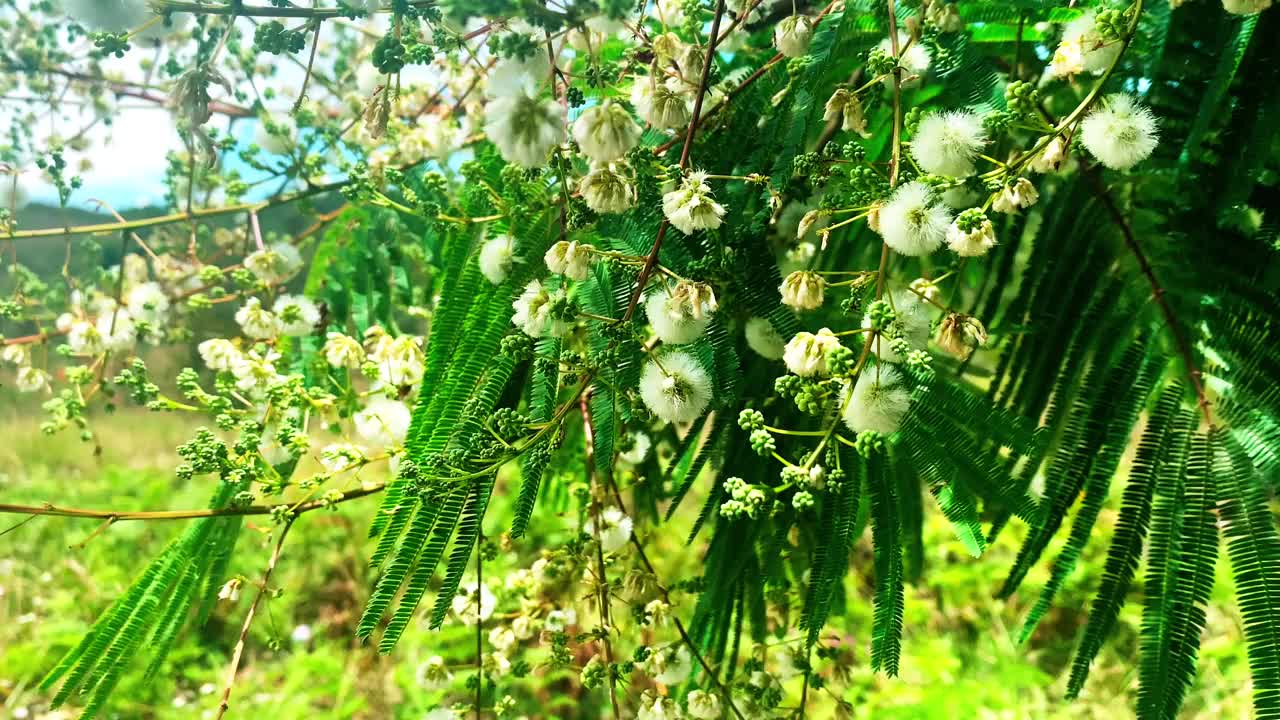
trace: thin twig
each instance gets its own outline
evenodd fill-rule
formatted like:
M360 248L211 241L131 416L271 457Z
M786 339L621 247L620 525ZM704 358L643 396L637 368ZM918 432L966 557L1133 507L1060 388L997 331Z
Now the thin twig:
M293 520L289 519L282 525L275 545L256 595L246 615L228 668L221 702L215 720L221 720L229 708L229 700L250 629L258 607L267 590L272 573L282 553L283 545Z
M42 505L0 504L0 513L101 519L115 522L131 520L151 521L156 520L179 520L212 517L233 516L270 515L277 506L259 505L239 507L160 511L129 511L88 509L57 506L47 503ZM294 516L304 513L365 497L382 492L385 488L384 482L349 492L339 499L331 501L316 500L303 503L291 509Z
M724 684L693 641L682 621L672 613L671 618L683 642L690 650L694 657L720 693L728 707L739 720L746 720L733 701L731 689ZM643 566L655 579L655 585L665 604L672 606L671 598L667 588L657 581L658 575L654 566L647 556L638 534L633 531L630 540ZM607 479L608 488L612 493L615 502L624 515L629 513L616 483L610 475Z
M1157 278L1129 223L1107 190L1097 166L1092 166L1085 172L1093 187L1094 193L1120 231L1126 245L1135 257L1141 271L1151 286L1153 298L1165 319L1175 345L1184 362L1187 375L1195 392L1198 405L1206 423L1210 429L1215 427L1210 405L1202 378L1202 372L1198 367L1190 344L1184 331L1166 297L1166 291Z
M715 59L715 51L718 38L720 25L725 9L725 0L717 0L716 10L711 27L698 90L689 125L686 131L679 166L682 171L687 169L692 143L697 130L708 82L710 70ZM658 262L659 253L670 223L664 215L650 251L637 277L636 285L622 321L629 321L633 315L648 280Z
M621 714L617 694L617 680L614 670L614 659L611 640L610 594L601 541L602 523L601 513L602 495L595 468L594 445L595 430L590 405L591 389L582 393L579 402L583 418L585 463L592 494L591 510L593 518L593 532L596 548L597 582L597 600L601 626L601 642L606 660L609 695L614 719L621 719Z

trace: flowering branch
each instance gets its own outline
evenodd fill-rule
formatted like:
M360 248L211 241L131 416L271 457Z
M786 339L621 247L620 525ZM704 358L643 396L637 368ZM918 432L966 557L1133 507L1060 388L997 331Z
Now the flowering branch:
M0 513L103 519L113 522L136 520L146 521L163 520L179 520L212 517L233 516L271 515L279 505L255 505L240 507L155 511L131 511L90 509L61 506L46 503L41 505L0 504ZM359 499L382 492L385 488L385 482L372 485L348 492L339 498L304 502L291 508L291 513L296 516L308 512Z
M707 87L710 70L714 61L720 25L725 9L725 0L717 0L715 13L710 30L707 49L704 60L697 94L689 125L686 130L679 166L682 171L687 169L693 138L696 133ZM651 249L637 277L635 289L623 317L624 322L631 319L648 280L658 262L658 256L670 223L664 215Z

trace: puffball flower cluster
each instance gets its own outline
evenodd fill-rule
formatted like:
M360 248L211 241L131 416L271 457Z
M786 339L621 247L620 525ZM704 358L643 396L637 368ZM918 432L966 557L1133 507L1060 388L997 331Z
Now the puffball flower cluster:
M844 88L837 88L830 97L824 107L824 122L840 121L842 130L855 132L865 138L870 136L867 126L864 107L857 95Z
M297 131L296 124L292 117L286 116L282 118L261 118L255 131L254 142L263 150L270 154L277 155L282 155L287 153L293 148Z
M782 55L789 58L803 57L807 52L814 33L814 26L812 20L806 16L800 15L793 15L782 20L775 26L774 39L775 46Z
M927 305L911 290L903 289L890 293L890 300L895 314L894 327L912 349L924 349L927 345L931 332L931 322ZM873 345L872 349L878 358L887 363L897 363L905 360L880 333L872 341ZM869 310L863 319L863 327L873 327Z
M587 278L590 270L594 249L594 245L570 241L558 241L544 254L544 260L551 273L563 275L569 279L581 281Z
M1091 154L1107 167L1118 170L1127 170L1151 155L1158 143L1157 119L1148 108L1140 104L1130 95L1118 93L1107 96L1082 122L1080 131L1081 141Z
M357 435L370 446L381 448L389 448L401 445L407 435L411 419L411 411L404 403L384 397L377 397L352 417Z
M901 374L891 366L883 364L863 369L843 403L842 419L847 427L854 432L872 431L887 434L895 432L900 426L910 406L910 392L905 386Z
M1096 11L1090 11L1070 22L1064 29L1062 39L1051 60L1049 74L1060 77L1073 75L1082 72L1100 73L1115 62L1123 49L1123 45L1119 39L1103 37L1096 29Z
M815 334L806 332L799 332L788 341L784 349L783 360L788 370L801 377L826 376L830 373L827 361L828 351L841 346L839 340L829 329L824 327Z
M781 303L797 310L812 310L820 307L824 304L826 282L820 275L811 271L797 271L789 274L784 280L779 289L782 296Z
M279 318L273 313L262 306L260 299L251 296L236 312L235 319L245 336L257 340L269 340L275 338L282 332L283 326Z
M962 257L973 257L985 255L996 244L996 240L993 226L989 219L978 208L972 208L961 213L947 229L946 240L948 247Z
M513 261L514 239L509 235L500 235L485 242L481 247L478 258L478 266L483 276L493 285L500 285L508 277Z
M991 206L993 210L1007 214L1015 214L1021 209L1034 205L1039 200L1039 193L1031 182L1026 178L1019 178L1014 183L1005 186L997 195Z
M376 326L366 333L368 349L368 361L376 366L378 371L376 387L388 385L399 388L409 387L419 384L425 372L425 356L418 337L410 335L392 336L386 333L381 327Z
M700 690L692 690L687 697L688 714L697 720L716 720L721 717L721 704L719 698L714 694Z
M655 76L637 77L632 89L631 101L642 118L653 127L660 129L673 129L682 127L690 121L691 111L688 99L678 78L673 77L660 81Z
M649 293L645 300L646 314L655 333L665 344L684 344L692 342L701 336L710 322L711 316L719 306L713 292L705 283L680 282L673 287L661 286Z
M320 313L315 303L305 297L297 295L282 295L275 302L272 309L279 321L282 335L299 337L311 334L320 319Z
M326 341L322 351L328 364L336 368L359 369L365 360L365 354L364 349L357 340L339 332L329 332L326 337Z
M196 347L203 361L208 368L216 372L231 371L236 363L241 357L239 349L229 340L222 338L214 338L202 342Z
M686 235L690 235L700 229L717 229L721 224L726 209L712 198L711 189L707 183L707 173L698 170L683 178L679 187L663 195L663 212L670 223Z
M589 171L579 182L578 190L589 208L598 213L604 214L624 212L636 203L636 189L632 183L628 165L624 162L591 163Z
M921 120L915 135L911 142L911 152L917 163L926 173L956 177L966 177L974 172L974 162L988 140L981 117L971 112L950 112L930 113Z
M170 301L160 284L153 281L147 281L134 286L124 297L126 307L130 315L134 318L154 326L162 323L166 317L170 306Z
M665 685L676 685L687 679L692 669L692 659L688 647L682 644L653 650L640 666L642 670L656 681Z
M616 507L607 507L600 513L598 529L595 517L589 518L584 526L584 532L594 537L598 534L602 551L607 554L617 552L630 540L633 528L633 520Z
M1258 13L1270 8L1272 4L1272 0L1223 0L1223 6L1227 13L1238 15L1246 15Z
M922 256L930 254L943 244L951 219L950 213L937 199L929 186L919 181L913 181L899 187L891 198L878 211L878 231L891 249L903 255L912 256Z
M534 280L529 282L520 296L513 303L514 314L512 320L513 324L531 337L537 338L546 336L559 337L568 331L568 324L553 313L554 306L564 298L563 290L558 291L554 296L543 287L540 281Z
M752 317L745 322L744 333L748 347L761 356L769 360L777 360L783 357L785 349L785 342L769 320L759 317Z
M474 625L479 621L489 620L496 608L497 600L495 595L486 587L473 582L460 588L451 602L451 607L453 611L465 625Z
M900 30L897 35L897 44L899 51L899 64L905 72L903 76L901 85L905 88L915 87L919 85L922 77L929 69L931 62L931 54L920 42L910 43L910 36ZM878 46L881 51L892 57L893 51L892 43L890 38L884 38ZM893 82L891 77L885 79L884 83L891 87Z
M282 283L293 277L304 266L300 252L293 246L287 243L274 243L264 248L256 251L245 257L244 265L256 278L268 286Z
M486 105L484 131L497 148L504 159L526 168L538 168L544 165L552 148L564 141L566 135L562 108L553 98L541 99L523 89L513 94L493 99Z
M1031 161L1028 166L1032 171L1043 174L1057 171L1062 168L1064 162L1067 157L1067 145L1060 136L1055 136Z
M689 422L702 415L709 405L712 395L711 381L705 369L690 355L682 351L670 351L648 361L642 370L639 385L641 399L653 414L664 421L675 423Z
M607 100L601 104L586 108L573 124L573 135L584 155L594 162L607 162L619 159L637 143L641 133L641 129L623 105Z

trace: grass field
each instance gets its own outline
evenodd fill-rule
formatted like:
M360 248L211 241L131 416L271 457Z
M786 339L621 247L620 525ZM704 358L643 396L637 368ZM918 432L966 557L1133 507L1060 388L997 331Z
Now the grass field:
M1013 555L1020 528L1011 528L983 560L969 559L937 512L932 512L927 534L925 579L909 591L901 678L874 676L866 666L871 612L871 553L866 538L857 546L845 617L832 624L857 650L858 664L848 668L845 694L859 718L1105 718L1130 716L1136 687L1137 631L1142 609L1139 596L1125 609L1112 641L1099 658L1083 697L1071 704L1061 699L1075 638L1100 575L1105 545L1096 542L1059 596L1060 602L1025 646L1016 642L1020 623L1044 577L1036 574L1012 602L992 598ZM422 689L416 670L428 656L439 654L458 667L455 690L460 690L473 645L463 627L413 628L390 657L356 641L352 632L371 582L366 529L376 501L345 504L339 512L312 512L295 526L250 640L234 689L231 717L282 720L321 718L422 718L452 695ZM71 718L74 711L47 711L48 694L36 688L42 676L157 551L180 531L181 522L121 522L101 530L95 520L37 517L0 536L0 718ZM0 413L0 497L4 502L120 509L195 508L204 505L210 489L199 481L181 484L173 478L174 449L192 429L179 417L132 412L97 425L101 454L71 435L41 436L32 412L11 406ZM238 601L223 601L207 626L186 631L157 681L144 685L135 671L116 690L115 718L214 718L232 648L270 549L263 517L247 525L232 569L246 579ZM1183 717L1247 718L1249 687L1238 617L1229 604L1229 580L1220 562L1197 682ZM575 698L545 696L529 695L530 718L602 718L603 708ZM666 577L695 571L698 548L684 549L685 528L676 528L655 541ZM503 506L492 508L485 531L501 533ZM536 556L537 537L518 551L525 560ZM829 703L809 716L832 717ZM4 516L1 531L24 519Z

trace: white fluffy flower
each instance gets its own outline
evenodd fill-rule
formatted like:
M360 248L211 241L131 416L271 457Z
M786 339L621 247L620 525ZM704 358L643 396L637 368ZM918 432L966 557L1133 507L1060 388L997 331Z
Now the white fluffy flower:
M22 344L12 344L10 345L4 345L0 352L0 363L21 367L30 364L30 353L28 347Z
M407 435L411 419L411 411L405 403L383 397L376 397L363 409L353 416L354 425L357 433L364 442L373 447L382 448L396 446L402 443Z
M652 443L650 437L644 432L636 431L631 434L632 447L624 452L619 453L619 460L633 465L637 465L644 461L648 455Z
M47 372L38 368L31 366L18 367L15 377L15 386L19 392L26 393L37 392L49 386L49 376Z
M280 155L288 153L295 145L297 129L296 124L292 117L285 116L274 118L264 118L259 121L255 130L254 141L258 146L269 154Z
M326 341L323 350L327 362L331 367L339 368L358 369L364 361L364 351L359 342L352 338L340 332L329 332L326 337Z
M700 229L717 229L721 224L726 210L712 198L711 190L707 182L707 173L697 170L683 179L679 187L663 195L663 212L670 223L686 235L690 235Z
M1090 11L1070 22L1064 29L1062 39L1051 60L1049 71L1053 76L1067 76L1083 72L1101 73L1119 57L1124 44L1117 38L1105 38L1096 30L1096 11Z
M231 371L242 358L242 352L230 341L221 337L202 341L198 346L198 351L203 361L208 368L217 372L226 371Z
M522 92L490 100L485 109L484 132L497 147L502 157L506 160L526 168L538 168L544 165L552 148L566 139L562 107L553 99L542 100L530 94Z
M97 331L102 340L103 349L115 352L122 352L130 350L137 341L137 327L126 309L120 308L99 316L96 322Z
M369 360L378 366L378 380L383 384L399 387L412 386L420 382L425 371L425 356L417 337L406 335L393 338L387 335L382 335L369 356Z
M581 281L588 277L593 257L594 246L589 244L562 240L552 245L544 255L544 260L551 273L563 275L570 279Z
M308 335L313 331L320 318L320 313L315 303L305 297L297 295L281 295L273 305L273 311L280 321L282 335L298 337Z
M510 235L500 235L489 240L482 245L478 257L478 265L481 272L492 285L499 285L506 280L511 268L513 260L514 240Z
M650 690L646 690L642 695L637 709L636 720L681 720L682 716L680 708L673 699L656 694Z
M535 52L523 59L513 57L500 60L485 76L485 95L489 98L503 98L531 94L551 75L550 60L545 52Z
M660 419L674 423L689 422L702 415L709 405L712 394L711 381L705 369L689 354L679 351L671 351L647 362L642 371L639 384L640 394L646 406Z
M656 681L665 685L676 685L687 679L692 669L692 659L688 647L682 644L654 650L641 665L641 669Z
M319 452L319 461L328 473L339 473L358 466L364 462L365 458L360 448L350 443L332 443L322 448Z
M573 124L573 136L586 156L596 162L606 162L615 160L621 157L634 146L639 139L641 130L623 105L606 100L602 104L590 107L584 110Z
M636 78L631 95L631 101L643 119L655 128L662 129L673 129L682 127L689 122L691 111L688 98L677 78L669 78L660 82L653 77L641 76Z
M922 77L927 71L931 63L931 54L920 42L908 43L911 37L902 31L898 31L897 38L900 56L899 63L903 67L902 87L907 88L919 86ZM891 39L885 37L878 46L880 50L892 57L893 53ZM886 85L892 87L892 76L884 80Z
M797 310L812 310L820 307L824 304L826 282L820 275L811 271L796 271L787 275L779 289L782 303Z
M1239 15L1245 15L1258 13L1270 8L1272 4L1272 0L1223 0L1223 8L1229 13Z
M985 255L996 243L993 225L990 220L984 217L976 228L969 231L962 230L954 221L947 229L946 240L948 247L962 257L972 257Z
M261 306L261 302L258 298L253 297L246 300L245 304L236 312L235 320L240 325L245 336L255 339L267 340L275 338L282 330L282 323L276 315Z
M549 611L545 619L543 624L546 629L553 632L562 632L568 627L576 624L577 620L576 611L572 608L568 608L563 610L558 609Z
M568 324L562 320L553 316L553 307L559 297L564 294L560 290L554 298L537 279L529 282L520 296L513 303L514 314L512 320L513 324L521 329L525 334L535 338L546 336L559 337L568 330Z
M130 31L145 23L151 14L145 0L70 0L66 8L68 16L90 29L111 32Z
M1013 184L1005 186L997 195L991 206L994 211L1009 214L1017 213L1020 209L1032 206L1038 201L1039 193L1031 182L1026 178L1019 178Z
M303 262L299 250L288 243L275 243L263 249L255 251L245 258L244 265L251 272L261 281L268 285L274 285L285 281L292 277L302 268Z
M1080 133L1083 144L1101 163L1110 168L1120 170L1128 169L1145 159L1153 152L1158 143L1157 120L1148 108L1140 104L1130 95L1118 93L1107 96L1082 122Z
M750 317L745 324L744 331L748 347L761 356L769 360L777 360L783 357L785 349L785 343L778 332L769 320L759 317Z
M454 677L441 656L436 655L429 658L418 667L415 674L416 679L421 687L429 691L441 690L448 686ZM451 712L446 718L453 720L454 716Z
M693 283L681 282L673 287L661 286L650 292L645 299L646 314L655 333L665 344L684 344L692 342L702 335L710 321L710 315L719 307L709 286Z
M274 363L280 358L279 352L269 351L264 355L252 350L246 354L242 354L234 360L231 370L236 379L236 384L239 389L245 391L268 388L278 383L283 377L276 372Z
M910 393L904 385L901 374L890 365L877 365L863 369L849 396L844 403L842 418L846 426L854 432L872 431L889 434L898 429L910 406Z
M920 181L913 181L899 187L892 197L878 212L879 232L890 248L901 254L911 256L922 256L930 254L943 243L951 218L947 209L937 202L930 187Z
M824 327L815 334L806 332L799 332L788 341L784 349L783 360L789 371L801 377L824 376L828 374L827 353L832 349L840 346L839 340L829 329Z
M786 57L791 58L801 57L807 53L814 31L813 21L805 15L793 15L782 20L775 26L774 39L775 46L780 53Z
M844 88L837 88L825 104L824 111L824 122L840 121L843 130L855 132L865 138L870 136L868 129L863 105L857 95Z
M927 304L911 290L902 289L891 293L890 300L895 313L894 327L912 349L923 349L927 346L931 329L931 320ZM889 341L878 335L873 341L873 350L878 358L884 362L893 363L901 362L904 358L892 348ZM862 321L863 327L872 327L869 311Z
M988 140L981 117L974 113L963 111L929 113L921 120L911 143L911 153L919 165L926 173L956 177L964 177L974 173L974 162Z
M496 607L496 596L485 586L479 586L474 582L460 588L451 603L452 609L466 625L474 625L479 620L487 620L493 613Z
M599 536L601 548L605 553L614 553L623 547L630 539L633 528L633 520L616 507L607 507L600 513ZM589 518L584 527L584 531L595 538L597 531L595 518Z
M170 306L170 300L159 283L152 281L142 283L135 286L126 294L125 303L131 316L154 326L163 323Z
M1067 145L1060 136L1055 136L1030 162L1028 166L1033 172L1046 173L1056 172L1061 169L1067 156Z
M67 342L73 354L80 355L93 355L103 351L103 338L95 324L84 320L80 320L72 323L67 335Z
M628 166L624 162L592 163L589 172L578 182L578 190L589 208L598 213L621 213L632 207L636 200L636 190L631 180Z
M721 706L719 698L714 694L700 690L692 690L687 697L688 714L697 720L716 720L721 717Z

